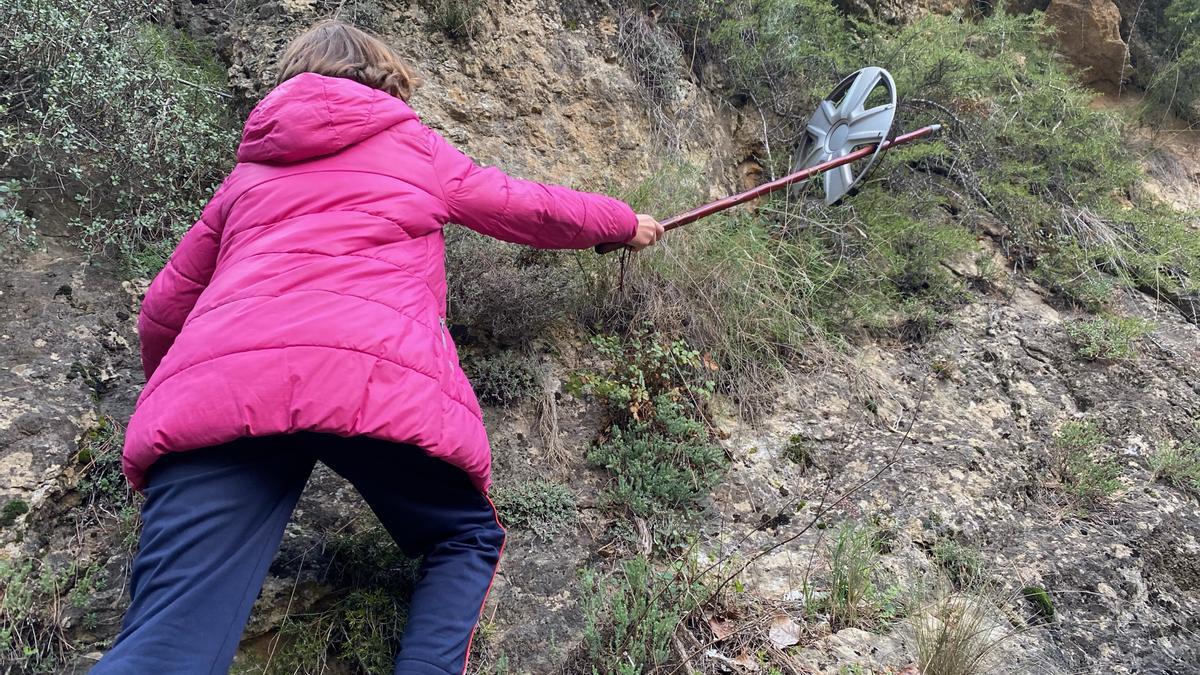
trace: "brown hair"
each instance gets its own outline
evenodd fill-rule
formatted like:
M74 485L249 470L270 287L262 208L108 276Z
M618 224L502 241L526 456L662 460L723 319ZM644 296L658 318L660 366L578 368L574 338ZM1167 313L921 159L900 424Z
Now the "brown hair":
M406 102L422 81L409 64L381 39L351 25L335 20L323 20L289 43L278 63L278 83L282 83L302 73L309 72L332 77L346 78L385 92Z

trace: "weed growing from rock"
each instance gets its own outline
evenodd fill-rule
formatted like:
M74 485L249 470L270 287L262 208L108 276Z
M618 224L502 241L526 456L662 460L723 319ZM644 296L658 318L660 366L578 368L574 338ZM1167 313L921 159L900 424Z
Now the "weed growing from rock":
M10 499L0 510L0 527L7 527L13 525L17 519L29 511L29 506L25 501L18 499Z
M501 521L508 528L530 531L545 542L577 523L578 514L575 496L567 486L544 480L533 480L527 482L497 487L492 494L492 499L499 513Z
M941 539L934 546L931 553L936 564L944 571L954 588L960 590L967 588L978 579L982 570L983 564L978 551L949 539Z
M590 569L583 572L584 643L590 672L629 675L658 672L672 660L672 639L684 618L695 608L698 600L707 596L704 582L695 563L688 560L679 561L660 571L643 555L623 563L612 575L602 576Z
M430 23L432 27L455 39L464 40L473 38L480 28L479 12L483 5L482 0L428 0L427 5Z
M815 606L828 617L835 630L841 628L870 626L890 610L886 605L892 601L876 587L876 580L880 572L878 534L873 527L849 521L837 529L827 547L830 572L828 592L815 601Z
M1012 633L992 622L987 599L974 593L941 589L914 609L908 621L914 640L919 671L927 675L975 675L994 671L990 668L988 659L1000 643Z
M1120 469L1116 461L1102 454L1109 439L1091 421L1071 421L1062 425L1055 437L1056 448L1061 456L1059 463L1059 472L1068 493L1085 505L1092 506L1121 489Z
M649 333L628 338L597 337L592 342L605 364L600 370L577 374L568 385L572 393L590 395L606 407L610 423L604 435L588 455L589 461L608 470L614 479L604 498L610 509L628 516L661 521L690 511L722 475L727 462L723 450L714 443L702 415L713 387L700 354L681 341L669 341L659 334Z
M1100 360L1119 361L1135 358L1138 353L1137 348L1138 342L1153 330L1153 324L1140 319L1111 316L1105 316L1094 319L1075 321L1066 324L1066 330L1079 356L1090 361Z
M1162 444L1150 460L1150 464L1157 477L1181 489L1190 491L1195 494L1200 494L1200 442L1186 441L1178 444Z

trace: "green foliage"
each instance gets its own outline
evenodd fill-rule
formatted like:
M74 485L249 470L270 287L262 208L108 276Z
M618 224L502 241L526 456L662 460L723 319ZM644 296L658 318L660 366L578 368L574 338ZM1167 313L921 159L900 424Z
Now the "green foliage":
M713 383L704 379L706 366L699 353L682 340L669 341L659 334L647 332L625 338L618 336L597 336L590 341L606 366L599 372L585 372L577 374L568 382L568 389L573 393L590 395L605 405L612 421L618 423L652 419L656 413L654 399L662 394L674 402L685 398L698 405L706 401L711 394Z
M634 675L656 671L670 661L672 652L671 640L683 620L706 595L706 586L697 571L695 561L678 561L664 570L657 570L647 558L639 556L626 562L611 575L602 576L590 569L583 571L584 645L593 674Z
M0 150L5 174L24 176L19 192L37 193L57 210L56 216L82 228L85 244L96 250L117 252L135 275L157 272L174 242L195 221L203 203L230 164L238 132L224 101L225 76L207 48L155 23L167 17L166 3L45 0L14 0L0 8L0 72L4 73L0 96ZM7 225L28 229L31 221L9 218Z
M473 353L467 358L462 359L463 369L468 376L480 402L486 405L508 406L530 399L540 392L539 386L532 358L520 352L511 350L501 350L487 353Z
M80 436L77 460L83 466L78 487L92 502L116 507L133 502L134 495L123 473L122 462L123 432L112 419L106 417L99 420Z
M646 519L688 510L717 483L726 465L724 453L713 441L701 414L712 390L713 382L705 380L705 361L682 341L668 341L656 334L650 333L626 338L594 337L593 344L605 363L603 370L577 374L568 385L574 393L590 395L606 406L611 424L606 436L588 455L588 460L609 470L616 480L605 496L609 506Z
M836 628L869 626L881 617L885 612L888 599L874 584L879 571L879 552L878 533L873 527L849 521L836 530L828 546L830 573L830 590L819 605Z
M382 527L376 523L358 532L340 536L328 543L332 558L322 581L332 587L344 589L344 594L330 606L308 613L288 616L282 624L270 658L270 668L264 675L304 672L325 672L331 662L338 662L359 672L373 673L390 671L400 637L407 619L409 599L416 580L419 562L403 555Z
M608 438L588 453L588 460L610 471L615 478L615 483L606 494L606 501L610 506L636 516L649 519L674 511L686 512L711 490L723 473L726 463L723 451L711 441L704 424L687 416L681 404L665 396L658 396L652 401L655 411L654 421L636 421L624 426L613 426Z
M68 637L62 624L61 608L69 605L80 608L85 607L94 593L104 588L108 582L103 566L97 563L89 564L77 559L54 562L27 558L23 560L0 560L0 652L4 666L31 673L62 673L69 656L82 645Z
M782 454L784 458L803 468L808 468L815 464L814 454L812 445L806 438L799 434L795 434L790 436Z
M978 552L971 548L948 539L941 539L934 546L931 552L935 562L946 574L954 588L960 590L965 590L979 577L983 568L983 564Z
M1156 476L1179 488L1200 494L1200 442L1194 441L1186 441L1176 444L1164 444L1159 447L1156 453L1150 460L1151 467L1155 472Z
M1200 0L1167 0L1161 2L1149 3L1137 13L1136 35L1144 41L1149 52L1138 63L1138 82L1143 85L1152 100L1190 121L1200 120L1200 84L1194 76L1200 69Z
M528 530L545 541L575 524L578 518L577 506L575 496L567 486L545 480L534 480L510 486L502 486L493 490L492 499L505 526L510 528Z
M1153 331L1153 324L1140 319L1120 317L1110 315L1088 320L1073 321L1066 324L1067 334L1074 344L1078 355L1088 360L1107 360L1118 361L1134 358L1137 354L1136 346L1138 341Z
M1055 616L1055 610L1053 602L1049 594L1043 587L1037 586L1028 586L1021 589L1022 596L1033 606L1035 623L1049 623L1053 621Z
M29 506L25 501L18 499L10 499L0 510L0 527L6 527L10 526L15 522L17 518L29 511Z
M1059 466L1059 472L1068 493L1087 505L1094 505L1102 499L1111 495L1121 488L1119 465L1112 458L1102 456L1109 439L1090 421L1072 421L1064 424L1055 436L1055 443L1062 456Z

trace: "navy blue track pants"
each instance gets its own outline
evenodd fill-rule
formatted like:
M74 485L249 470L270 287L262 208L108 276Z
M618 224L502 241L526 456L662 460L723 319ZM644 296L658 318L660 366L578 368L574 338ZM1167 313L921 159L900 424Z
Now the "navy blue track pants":
M321 461L352 483L402 550L410 556L424 556L395 667L394 675L458 675L465 671L469 646L506 537L489 500L472 486L464 472L415 448L363 437L350 438L304 433L235 441L221 446L169 455L159 460L148 473L140 547L133 564L130 603L121 632L112 648L92 670L92 675L169 673L182 675L226 673L230 668L244 628L292 512L317 461Z

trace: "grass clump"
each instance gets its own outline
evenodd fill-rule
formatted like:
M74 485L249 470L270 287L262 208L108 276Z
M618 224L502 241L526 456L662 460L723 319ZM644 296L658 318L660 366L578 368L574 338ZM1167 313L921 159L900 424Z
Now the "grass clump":
M479 12L483 5L482 0L428 0L427 9L431 26L452 38L462 40L474 38L480 27Z
M979 577L984 567L978 551L949 539L941 539L934 546L931 552L935 562L945 573L955 589L963 590L971 586Z
M624 562L612 575L603 576L590 569L583 572L584 643L590 672L629 675L657 672L672 661L672 639L685 617L695 609L700 599L706 597L706 586L693 561L677 561L663 570L658 569L643 555Z
M912 630L920 672L926 675L973 675L992 672L990 658L997 646L1010 634L994 625L990 618L986 599L976 594L942 589L914 611L908 622Z
M569 386L573 393L590 395L607 407L610 424L602 438L588 455L589 461L610 471L614 480L606 494L606 503L614 510L649 520L686 512L704 496L722 475L727 461L721 448L714 443L702 415L714 383L705 379L707 370L700 355L681 341L669 341L657 334L648 333L628 338L596 337L592 342L605 364L600 370L575 375Z
M164 3L45 0L19 0L2 4L0 19L0 147L4 174L20 176L20 206L6 211L10 214L34 206L48 217L77 226L91 250L117 253L132 274L147 275L159 270L178 237L194 222L202 205L232 161L238 130L225 103L226 77L209 48L162 26L170 12ZM38 227L36 218L25 223Z
M505 526L516 529L527 530L545 541L574 525L578 519L577 503L574 495L567 486L545 480L534 480L496 489L491 497Z
M1109 440L1092 421L1071 421L1062 425L1055 437L1056 448L1060 454L1059 472L1067 492L1086 505L1093 505L1113 494L1121 488L1119 465L1112 459L1102 455Z
M118 505L133 501L133 493L124 475L122 466L123 432L119 425L110 418L105 417L100 419L80 436L76 458L82 468L79 488L93 502L108 505Z
M1186 441L1178 444L1165 444L1159 447L1156 453L1150 460L1150 464L1157 478L1161 479L1178 488L1200 494L1200 442Z
M879 531L871 525L847 521L835 531L827 547L830 573L828 593L822 596L811 595L810 604L818 611L824 613L835 630L850 627L870 627L888 618L895 610L893 598L875 585L880 571L880 550Z
M783 457L788 460L804 469L814 466L816 462L813 444L807 439L799 434L793 434L788 440L782 452Z
M1079 356L1090 361L1100 360L1117 361L1132 359L1137 355L1137 345L1140 340L1153 331L1153 324L1142 319L1111 316L1104 316L1093 319L1073 321L1066 324L1066 330Z

